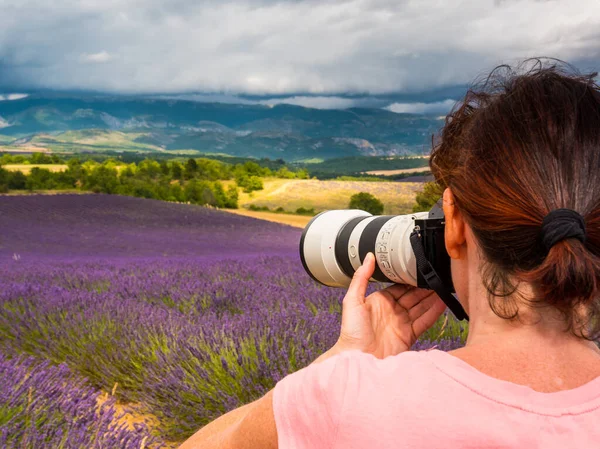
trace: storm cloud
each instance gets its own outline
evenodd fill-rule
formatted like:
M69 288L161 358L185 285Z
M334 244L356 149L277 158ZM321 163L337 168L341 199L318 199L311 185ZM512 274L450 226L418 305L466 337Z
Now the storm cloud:
M302 95L311 94L315 105L327 105L325 97L344 94L377 95L398 92L417 92L466 83L500 63L511 63L526 57L546 55L572 62L583 70L598 69L600 58L600 2L596 0L535 1L531 0L475 0L458 2L441 0L266 1L116 0L0 0L0 87L15 92L39 88L95 90L113 92L164 94L190 92L285 96L293 103L304 104ZM405 108L400 104L390 110Z

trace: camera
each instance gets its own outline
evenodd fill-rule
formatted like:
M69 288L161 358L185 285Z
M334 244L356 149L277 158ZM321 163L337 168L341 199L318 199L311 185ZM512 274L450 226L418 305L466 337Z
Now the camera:
M442 209L438 203L430 211L396 216L374 216L362 210L332 210L323 212L315 216L306 226L301 236L299 249L301 261L306 271L316 281L329 287L348 287L355 272L360 267L369 251L375 255L376 265L371 281L389 283L406 284L435 291L459 320L469 318L455 296L451 273L449 256L445 248L444 233L445 223Z

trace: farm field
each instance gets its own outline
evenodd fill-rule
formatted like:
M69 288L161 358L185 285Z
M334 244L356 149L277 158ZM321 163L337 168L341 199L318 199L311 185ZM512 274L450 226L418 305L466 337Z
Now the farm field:
M384 214L400 214L410 212L415 201L416 192L422 190L422 183L398 182L383 182L320 180L311 179L307 180L267 179L264 183L264 189L249 194L241 192L239 202L240 208L246 208L251 205L262 207L266 206L273 210L282 207L287 211L295 211L301 207L308 209L314 208L315 212L332 209L343 209L347 208L351 195L361 191L373 194L384 203Z
M66 171L68 167L66 164L7 164L2 166L5 170L10 171L21 171L23 174L28 175L30 174L32 169L37 167L37 168L49 170L51 172L57 172Z
M287 374L304 367L332 345L338 337L343 290L318 286L303 270L297 252L301 229L197 206L110 195L0 196L0 332L0 380L5 387L0 394L0 447L125 448L172 448L200 427L223 413L262 396ZM466 332L454 322L439 339L441 323L416 344L417 349L433 347L448 349L459 346Z

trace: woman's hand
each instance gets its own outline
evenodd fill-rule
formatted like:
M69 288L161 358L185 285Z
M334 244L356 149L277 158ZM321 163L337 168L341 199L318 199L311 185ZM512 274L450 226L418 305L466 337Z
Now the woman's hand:
M369 252L360 268L356 271L343 302L342 324L340 337L333 349L335 353L347 350L356 349L372 354L379 358L383 358L409 350L421 334L431 327L447 307L433 291L405 285L396 284L365 297L368 284L375 268L375 256Z

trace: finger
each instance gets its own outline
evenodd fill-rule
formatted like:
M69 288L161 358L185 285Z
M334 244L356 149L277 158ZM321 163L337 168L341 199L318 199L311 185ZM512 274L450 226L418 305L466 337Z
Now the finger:
M375 258L373 254L369 252L365 258L362 265L355 272L348 290L344 299L344 304L360 304L364 303L365 296L369 281L374 272L375 266Z
M425 313L434 305L439 296L432 291L428 291L427 295L421 298L421 300L408 310L409 318L413 322Z
M418 288L413 288L403 294L398 300L398 304L408 310L412 309L414 307L422 301L433 293L431 290Z
M415 287L409 285L403 284L394 284L379 291L379 292L383 294L390 299L396 302L396 301Z
M424 332L431 328L446 309L445 303L436 295L436 300L432 306L427 311L414 321L412 325L413 331L417 338L421 336Z

